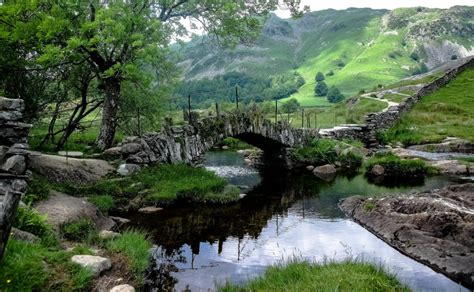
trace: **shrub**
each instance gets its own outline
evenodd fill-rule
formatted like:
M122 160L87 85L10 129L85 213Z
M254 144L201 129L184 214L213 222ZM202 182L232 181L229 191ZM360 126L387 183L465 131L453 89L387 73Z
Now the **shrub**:
M324 81L321 81L317 83L315 87L315 95L318 96L326 96L328 93L328 87Z
M115 207L115 201L113 197L109 195L102 195L98 196L88 197L88 201L98 207L98 208L102 213L106 214L112 209Z
M325 78L323 73L321 72L317 72L316 77L315 75L315 80L316 82L320 82L324 80Z
M47 222L46 216L42 215L34 209L30 207L18 208L16 217L13 226L19 229L33 234L37 236L42 237L51 232L52 232L52 228Z
M344 99L344 95L339 91L339 89L334 86L333 86L328 90L327 94L327 98L329 102L333 103L337 103L343 100Z
M299 109L300 105L298 101L294 98L291 98L281 106L281 110L285 113L293 113L297 111Z
M431 172L431 170L424 161L416 159L417 160L410 160L402 159L395 155L391 153L386 153L382 152L378 153L367 162L366 171L369 175L374 165L381 165L385 169L384 175L385 177L394 178L400 177L401 178L418 178L422 177Z
M331 70L325 75L328 76L334 76L334 72L335 71Z
M95 231L94 224L89 220L85 219L81 219L73 222L66 223L60 226L60 232L63 238L70 240L77 241L81 242L87 240L92 236Z
M358 169L362 165L363 157L360 155L353 152L348 152L348 153L340 155L337 159L337 161L339 161L343 167L347 169L354 170Z

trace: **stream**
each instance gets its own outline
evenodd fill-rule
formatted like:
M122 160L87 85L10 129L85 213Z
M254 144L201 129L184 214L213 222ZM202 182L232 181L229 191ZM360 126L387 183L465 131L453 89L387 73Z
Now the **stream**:
M337 205L340 199L355 195L372 196L392 193L396 194L441 187L458 182L460 178L440 177L431 177L410 186L394 182L389 187L371 184L362 175L338 176L333 182L325 182L308 173L288 174L284 170L272 169L258 170L246 164L240 154L230 151L208 152L204 163L205 167L228 180L231 184L238 185L247 195L235 204L210 206L196 205L171 206L156 214L146 215L138 213L127 214L131 222L126 226L144 229L149 232L155 244L153 251L153 263L145 287L157 290L171 290L212 291L227 281L242 283L263 273L267 266L294 260L327 261L338 261L350 258L372 262L395 274L400 281L416 291L468 291L446 277L398 252L371 233L349 219L340 211Z

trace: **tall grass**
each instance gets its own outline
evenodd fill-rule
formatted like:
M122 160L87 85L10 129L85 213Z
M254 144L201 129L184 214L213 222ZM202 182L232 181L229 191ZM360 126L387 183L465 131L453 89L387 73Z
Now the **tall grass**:
M368 263L349 261L339 263L333 262L318 264L306 262L297 262L286 265L275 266L268 268L264 275L248 282L241 286L229 284L219 288L220 292L243 291L409 291L409 289L398 281L395 276L387 273L381 268Z

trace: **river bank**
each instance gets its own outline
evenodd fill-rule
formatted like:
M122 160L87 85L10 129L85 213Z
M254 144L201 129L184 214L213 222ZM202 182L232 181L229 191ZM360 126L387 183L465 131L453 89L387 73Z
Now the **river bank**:
M400 196L381 197L351 197L343 200L340 206L342 210L357 222L400 251L444 274L470 288L474 288L474 254L472 250L474 234L474 183L449 186L441 189L437 189Z

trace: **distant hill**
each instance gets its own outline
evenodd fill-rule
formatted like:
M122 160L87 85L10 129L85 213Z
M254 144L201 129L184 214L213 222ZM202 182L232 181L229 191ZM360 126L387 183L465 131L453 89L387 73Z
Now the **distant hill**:
M318 70L326 74L326 83L330 86L335 85L347 96L356 94L362 89L370 89L379 84L389 84L408 76L434 68L449 60L474 54L474 7L457 6L449 9L405 8L391 10L379 10L352 8L344 10L327 10L307 13L299 19L282 19L272 14L268 19L258 40L251 46L239 46L234 50L227 50L217 46L205 36L196 38L176 50L180 54L179 66L183 72L183 83L178 90L177 94L187 94L191 92L198 92L200 102L210 99L218 99L231 100L234 91L225 89L237 84L241 87L243 96L249 99L261 100L277 98L296 97L302 105L327 105L326 98L314 96L315 76ZM212 93L221 88L222 92Z

